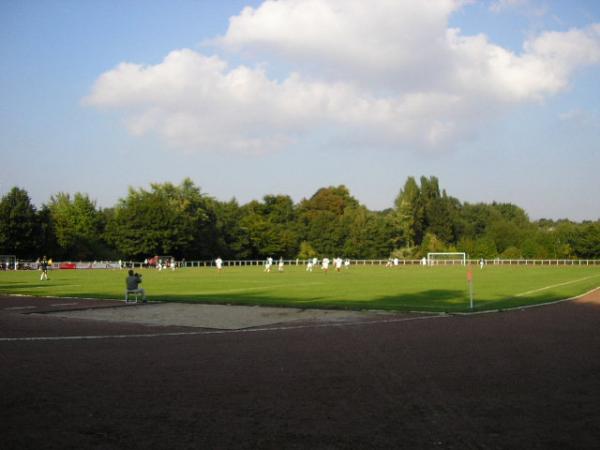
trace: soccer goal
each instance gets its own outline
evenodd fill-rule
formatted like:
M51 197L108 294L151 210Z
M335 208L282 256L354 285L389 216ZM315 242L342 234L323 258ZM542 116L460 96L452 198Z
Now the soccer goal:
M462 252L431 252L427 254L427 262L429 266L436 265L453 265L455 264L466 265L466 253Z
M16 262L16 256L14 255L0 255L0 270L16 270L15 264Z

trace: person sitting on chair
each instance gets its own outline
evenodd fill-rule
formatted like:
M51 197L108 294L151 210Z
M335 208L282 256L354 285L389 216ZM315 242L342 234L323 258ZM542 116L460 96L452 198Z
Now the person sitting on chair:
M132 270L128 270L128 276L126 279L126 292L125 301L128 302L128 298L129 294L141 294L143 303L147 303L145 296L145 290L138 285L142 283L142 278L140 274L136 273Z

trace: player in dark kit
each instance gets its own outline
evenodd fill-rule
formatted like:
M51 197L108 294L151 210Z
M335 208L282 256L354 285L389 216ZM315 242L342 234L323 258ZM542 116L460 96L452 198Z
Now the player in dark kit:
M44 280L48 280L48 261L45 255L40 262L40 266L39 266L42 273L41 274L40 281Z

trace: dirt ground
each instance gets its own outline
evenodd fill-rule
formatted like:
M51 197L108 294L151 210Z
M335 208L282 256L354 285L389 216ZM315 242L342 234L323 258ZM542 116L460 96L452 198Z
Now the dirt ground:
M146 306L125 306L120 302L0 296L0 436L2 449L330 449L411 448L492 449L600 449L600 290L581 299L525 310L467 316L361 314L342 317L324 315L278 320L276 312L268 322L225 328L182 322L153 323L68 316L63 311L109 310L118 316Z
M122 304L113 307L81 309L53 312L52 316L116 322L125 322L149 325L172 326L183 326L199 328L208 328L224 330L233 330L277 324L284 324L307 322L324 322L328 323L369 320L376 320L383 317L394 318L394 315L381 312L307 309L253 306L233 306L214 304L164 303L130 305L124 309Z

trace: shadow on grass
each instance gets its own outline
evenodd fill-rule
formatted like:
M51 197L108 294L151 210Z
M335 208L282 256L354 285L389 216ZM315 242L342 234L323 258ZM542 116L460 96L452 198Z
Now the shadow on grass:
M147 299L152 301L232 305L284 307L306 309L369 310L374 310L408 312L413 311L447 313L459 313L516 308L564 300L566 296L557 293L547 292L526 296L508 298L499 300L495 298L475 298L473 311L469 307L468 293L463 290L431 289L416 293L392 295L361 299L343 299L337 300L325 297L294 298L275 296L266 289L260 291L254 290L250 292L195 294L156 294L147 289ZM124 293L118 292L101 293L92 291L77 291L65 293L34 292L27 292L27 295L115 300L124 300ZM10 288L0 290L3 293L22 293L21 291L30 288L39 289L39 284L10 283Z
M476 312L524 307L565 300L567 296L556 293L549 292L526 296L508 298L500 300L496 298L474 298L474 307L471 311L468 295L464 290L452 290L432 289L416 293L397 295L382 296L361 300L333 300L329 298L318 297L294 299L272 296L266 291L261 292L226 294L217 295L213 294L177 295L156 296L156 300L191 303L273 306L306 309L376 310L409 312L407 311L420 311L454 313Z
M410 311L414 310L439 312L462 311L468 306L464 297L464 292L457 290L429 290L418 293L406 295L397 295L376 297L371 299L367 298L359 300L349 299L334 300L329 298L319 297L304 298L298 299L273 296L265 290L248 292L221 294L169 295L159 296L161 301L216 304L253 305L288 307L304 309L373 310L398 311ZM154 299L150 295L148 299Z

